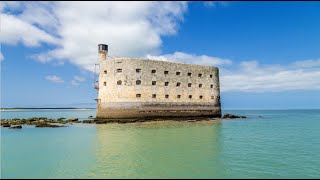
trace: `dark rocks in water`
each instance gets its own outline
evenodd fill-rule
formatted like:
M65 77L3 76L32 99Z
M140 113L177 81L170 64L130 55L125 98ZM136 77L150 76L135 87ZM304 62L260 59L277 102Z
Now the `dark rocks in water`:
M12 125L8 124L2 124L2 127L10 127Z
M44 123L43 124L39 124L34 127L41 127L39 128L46 127L54 128L61 127L66 127L64 126L50 124Z
M74 122L80 120L77 118L71 118L66 121L68 122Z
M59 118L57 119L58 121L63 120L67 118Z
M93 118L93 116L89 116L88 118Z
M83 120L82 123L90 124L94 124L96 122L93 120Z
M223 114L225 115L221 118L231 118L229 119L238 118L246 118L246 116L239 116L231 114Z
M23 127L20 125L16 126L9 127L9 129L21 129Z

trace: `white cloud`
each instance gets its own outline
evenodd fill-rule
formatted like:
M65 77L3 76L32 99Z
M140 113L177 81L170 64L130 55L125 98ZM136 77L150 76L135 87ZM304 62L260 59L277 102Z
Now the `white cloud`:
M84 82L86 79L83 77L78 76L74 76L71 82L72 85L76 86L80 85L80 82Z
M222 68L220 70L220 81L221 91L233 91L256 92L275 92L297 90L320 90L320 59L316 60L297 61L293 63L286 65L261 65L256 61L245 61L241 63L237 69L232 71Z
M72 80L71 83L73 86L77 86L81 84L77 81L75 80Z
M62 83L65 81L59 77L55 75L49 75L45 77L46 80L56 83Z
M42 42L57 45L52 50L33 56L41 62L46 63L53 61L68 61L82 68L90 71L94 71L94 65L97 61L97 45L101 43L109 44L109 51L111 56L119 56L140 57L150 53L160 53L161 37L165 35L172 35L176 33L178 29L178 23L183 21L183 15L187 8L187 2L41 2L11 3L5 3L3 27L6 27L6 34L3 42L7 44L22 42L27 46L38 45ZM7 12L16 11L22 13L15 15L11 15Z
M192 64L211 65L211 66L224 65L228 65L232 64L232 61L228 59L219 58L217 57L213 57L205 55L199 55L189 54L181 52L176 52L172 54L168 54L157 56L147 55L146 58L156 60L169 61L185 63Z

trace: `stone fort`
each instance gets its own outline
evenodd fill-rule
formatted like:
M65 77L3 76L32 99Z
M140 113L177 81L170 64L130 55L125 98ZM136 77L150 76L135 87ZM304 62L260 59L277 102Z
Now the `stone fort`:
M113 58L107 57L108 51L108 45L102 44L98 44L99 60L99 79L96 89L98 89L97 108L96 119L140 119L166 118L207 117L221 117L220 95L219 76L219 71L217 67L198 65L134 58Z

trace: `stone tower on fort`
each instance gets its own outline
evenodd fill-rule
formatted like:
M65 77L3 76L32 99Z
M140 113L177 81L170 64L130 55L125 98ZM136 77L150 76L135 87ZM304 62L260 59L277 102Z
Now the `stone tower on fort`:
M217 67L160 61L146 59L128 58L107 58L108 50L108 46L104 44L98 44L99 56L99 72L97 108L97 113L96 118L101 119L134 119L141 118L145 119L160 118L170 118L203 117L221 117L220 95L219 76L219 71Z

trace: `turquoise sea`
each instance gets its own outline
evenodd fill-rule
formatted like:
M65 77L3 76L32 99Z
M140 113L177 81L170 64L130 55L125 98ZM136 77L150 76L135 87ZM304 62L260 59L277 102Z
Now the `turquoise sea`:
M173 122L151 123L94 125L82 124L74 124L64 128L35 128L31 126L25 126L21 129L13 129L1 128L1 178L320 178L320 110L226 110L222 112L248 116L248 119L219 120L212 122ZM86 119L91 115L95 116L95 110L20 110L18 111L1 111L1 118L49 117L53 118L66 117L76 117Z

